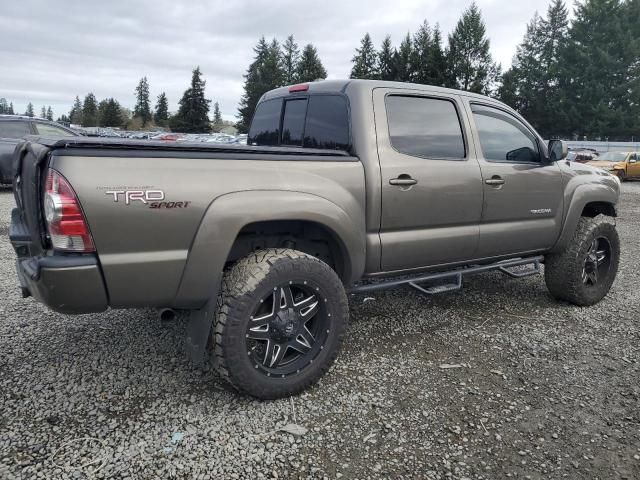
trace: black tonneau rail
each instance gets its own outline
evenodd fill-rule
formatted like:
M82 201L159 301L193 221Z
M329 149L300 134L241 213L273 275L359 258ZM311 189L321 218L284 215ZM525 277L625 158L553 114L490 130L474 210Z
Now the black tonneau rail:
M298 156L309 157L340 157L353 158L350 153L343 150L318 149L294 147L284 147L252 146L209 143L172 142L96 137L91 138L83 137L52 137L28 136L26 140L46 146L53 150L62 149L66 150L79 149L101 150L154 151L235 154L252 154Z

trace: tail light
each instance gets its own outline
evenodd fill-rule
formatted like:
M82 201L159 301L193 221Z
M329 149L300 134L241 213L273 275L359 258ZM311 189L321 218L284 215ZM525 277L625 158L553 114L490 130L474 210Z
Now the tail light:
M76 194L64 177L55 170L49 169L44 192L44 214L47 227L51 240L54 249L72 252L95 252L93 240Z

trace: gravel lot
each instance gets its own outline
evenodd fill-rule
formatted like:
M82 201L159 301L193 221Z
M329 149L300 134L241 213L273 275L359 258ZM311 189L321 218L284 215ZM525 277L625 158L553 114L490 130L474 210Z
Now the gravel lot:
M232 393L213 373L192 369L183 351L184 323L162 326L152 310L111 311L96 315L68 317L51 312L31 299L20 298L14 271L14 254L7 238L9 213L14 203L10 191L0 191L0 446L0 478L455 478L491 479L502 478L640 478L640 182L624 184L619 223L623 249L620 272L611 294L595 308L578 308L552 301L540 276L517 281L492 273L467 279L464 290L429 299L406 287L367 296L351 296L352 323L341 356L333 369L314 389L291 400L261 402ZM309 430L299 437L279 430L291 422Z

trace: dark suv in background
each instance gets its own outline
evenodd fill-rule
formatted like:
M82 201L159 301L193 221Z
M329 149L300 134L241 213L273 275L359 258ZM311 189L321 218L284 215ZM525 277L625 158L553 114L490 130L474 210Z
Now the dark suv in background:
M58 123L39 118L16 115L0 115L0 184L8 184L12 183L12 156L15 146L24 137L28 135L55 136L53 137L66 136L78 136L78 133Z

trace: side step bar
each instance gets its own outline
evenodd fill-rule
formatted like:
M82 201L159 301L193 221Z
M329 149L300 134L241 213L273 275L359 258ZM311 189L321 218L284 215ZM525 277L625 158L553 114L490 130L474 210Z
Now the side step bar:
M468 275L493 271L498 271L513 278L522 278L540 273L540 266L544 259L543 255L533 257L519 258L497 262L492 264L460 268L446 272L429 273L416 276L385 280L379 282L356 285L350 291L350 293L361 293L390 288L407 284L423 293L430 295L452 291L461 289L463 284L462 280L464 275ZM419 286L420 283L435 280L453 280L448 284L426 287ZM522 271L513 271L509 270L510 268L528 265L531 267Z

